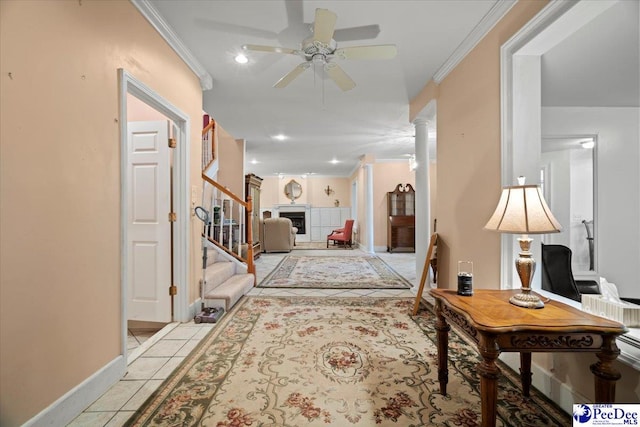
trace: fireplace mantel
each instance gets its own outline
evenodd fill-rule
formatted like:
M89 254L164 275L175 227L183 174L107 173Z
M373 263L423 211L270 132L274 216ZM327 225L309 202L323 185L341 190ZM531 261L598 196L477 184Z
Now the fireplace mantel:
M307 242L311 241L310 229L311 205L309 204L295 203L297 204L279 204L273 205L271 210L273 215L279 217L281 212L305 212L305 234L297 234L296 237L297 241L303 242Z
M295 203L297 204L279 204L273 205L273 210L282 211L296 212L306 210L310 210L311 206L310 204L299 204Z

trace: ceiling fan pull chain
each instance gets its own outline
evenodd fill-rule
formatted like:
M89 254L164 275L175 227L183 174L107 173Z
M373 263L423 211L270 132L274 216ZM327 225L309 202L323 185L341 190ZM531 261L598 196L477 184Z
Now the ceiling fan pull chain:
M325 70L323 65L322 70L322 109L324 109L325 105Z

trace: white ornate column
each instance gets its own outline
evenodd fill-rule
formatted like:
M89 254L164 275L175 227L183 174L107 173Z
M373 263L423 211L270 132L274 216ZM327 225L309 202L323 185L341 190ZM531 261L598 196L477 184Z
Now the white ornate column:
M374 219L373 186L373 164L364 164L365 172L365 195L366 193L365 204L366 213L365 218L367 218L366 227L366 251L370 253L375 253L374 244Z
M427 119L421 118L416 118L413 123L415 127L415 154L417 166L415 170L415 235L415 247L416 277L421 278L422 274L431 233L432 221L430 211L430 195L429 164Z

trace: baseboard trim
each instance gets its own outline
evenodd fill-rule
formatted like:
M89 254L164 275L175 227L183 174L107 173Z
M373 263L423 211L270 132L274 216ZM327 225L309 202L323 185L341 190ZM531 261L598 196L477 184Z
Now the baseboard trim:
M532 380L532 385L549 399L553 401L565 411L569 414L573 414L573 403L579 403L590 402L587 398L574 390L567 384L558 380L552 373L533 362L531 369L533 375ZM520 358L519 353L501 353L500 360L506 363L512 369L519 374L520 370Z
M24 424L25 427L58 426L62 426L67 425L125 375L127 368L126 358L121 354L106 365L64 395Z
M198 297L193 303L189 305L188 310L190 316L190 320L194 318L202 309L202 298Z

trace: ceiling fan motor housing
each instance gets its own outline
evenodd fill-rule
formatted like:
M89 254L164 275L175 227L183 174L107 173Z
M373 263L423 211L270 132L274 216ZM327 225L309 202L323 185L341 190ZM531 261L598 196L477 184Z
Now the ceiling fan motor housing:
M315 63L323 63L327 62L327 56L333 55L336 49L337 45L336 41L332 39L328 45L317 40L310 39L303 40L301 51L307 61L312 61Z
M317 8L316 11L312 37L309 37L302 41L300 50L279 47L255 45L243 45L244 49L257 51L290 54L302 57L304 61L280 79L273 87L284 88L302 73L312 65L322 65L328 76L335 82L338 87L344 91L352 90L356 85L352 78L333 60L360 59L389 59L396 56L396 45L364 46L354 46L338 49L334 38L337 15L329 10ZM376 34L380 31L378 27Z

